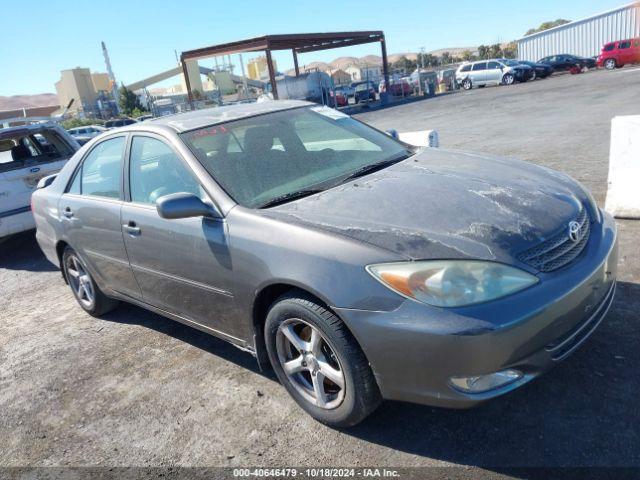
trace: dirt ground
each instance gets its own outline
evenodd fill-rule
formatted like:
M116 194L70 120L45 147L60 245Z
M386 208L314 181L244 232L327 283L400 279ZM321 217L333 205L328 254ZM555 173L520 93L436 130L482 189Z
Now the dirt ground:
M619 221L620 254L618 294L608 317L589 341L573 356L541 378L504 397L468 411L445 410L400 403L386 403L363 424L345 431L332 430L315 422L296 406L270 372L260 372L252 357L213 337L126 304L99 321L87 315L76 304L57 269L43 258L31 232L13 238L0 246L0 466L293 466L432 466L455 465L479 467L472 476L490 476L509 466L640 466L640 353L638 335L640 304L640 221ZM394 128L400 131L436 128L443 147L513 156L563 170L587 185L602 205L606 193L610 121L614 115L640 114L640 68L571 75L507 87L485 88L361 114L360 119L382 129Z

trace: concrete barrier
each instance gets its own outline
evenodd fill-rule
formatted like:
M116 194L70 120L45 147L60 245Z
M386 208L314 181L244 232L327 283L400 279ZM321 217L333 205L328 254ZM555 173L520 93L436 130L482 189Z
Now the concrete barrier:
M608 184L607 195L605 205L605 210L618 218L625 218L640 219L640 115L633 116L620 116L612 118Z
M398 135L399 140L414 146L423 147L439 147L439 136L436 130L424 130L422 131L416 131L400 133Z

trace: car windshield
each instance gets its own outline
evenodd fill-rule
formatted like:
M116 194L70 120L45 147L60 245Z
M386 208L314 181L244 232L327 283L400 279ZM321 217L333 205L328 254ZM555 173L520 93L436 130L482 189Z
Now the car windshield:
M504 60L501 62L505 64L508 66L516 66L521 65L521 62L516 61L512 60Z
M286 110L207 127L183 133L181 137L204 167L235 201L246 207L259 208L278 203L278 199L292 199L306 192L312 193L333 187L356 175L403 159L413 152L389 136L328 107L314 106Z

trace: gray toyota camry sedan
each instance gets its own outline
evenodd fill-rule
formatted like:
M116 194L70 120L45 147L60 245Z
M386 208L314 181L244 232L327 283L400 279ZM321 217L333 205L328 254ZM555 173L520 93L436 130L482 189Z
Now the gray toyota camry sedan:
M586 189L562 173L523 162L456 151L412 147L332 109L298 101L277 101L194 111L109 131L83 146L56 177L44 179L32 199L38 242L49 260L59 266L80 307L96 317L116 307L119 301L133 303L231 342L271 366L293 399L314 418L336 427L355 425L373 411L384 398L448 407L468 407L518 388L572 353L588 338L605 316L614 296L617 258L616 227L612 218L599 209Z

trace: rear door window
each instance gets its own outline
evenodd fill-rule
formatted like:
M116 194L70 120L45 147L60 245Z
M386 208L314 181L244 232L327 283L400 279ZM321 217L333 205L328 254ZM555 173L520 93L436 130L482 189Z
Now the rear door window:
M626 49L630 48L631 44L631 41L623 41L619 43L619 49Z
M68 191L71 193L77 193L78 188L80 194L84 195L111 198L119 198L121 181L122 161L126 137L122 136L105 140L94 147L84 159L80 170L75 174L81 178L78 186L75 177ZM74 192L70 192L73 188Z
M473 71L477 71L486 70L487 66L486 62L481 62L473 65Z

